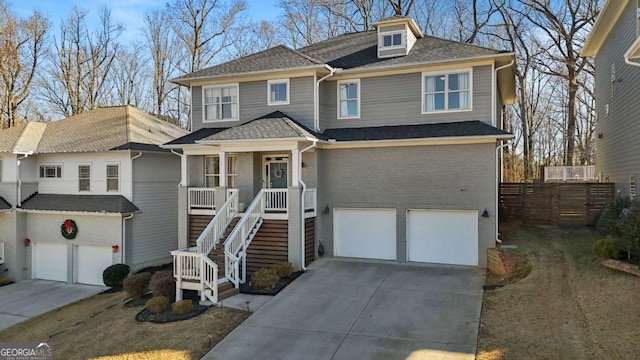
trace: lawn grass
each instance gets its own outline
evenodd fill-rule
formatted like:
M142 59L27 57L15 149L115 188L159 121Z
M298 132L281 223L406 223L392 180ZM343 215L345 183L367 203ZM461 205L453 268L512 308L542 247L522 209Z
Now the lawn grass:
M600 237L594 230L587 228L561 228L528 226L515 223L501 224L501 232L505 243L517 245L521 254L526 256L531 267L531 273L522 280L499 289L484 292L481 327L478 337L478 349L477 356L478 360L501 359L618 359L636 358L640 350L637 334L640 327L640 300L640 278L608 269L600 265L600 260L592 252L592 245Z
M117 359L199 359L232 330L249 316L249 313L225 308L211 308L201 315L185 321L161 324L135 322L134 316L143 308L127 308L123 306L124 292L97 295L38 316L13 326L0 332L0 342L46 342L53 347L55 359L88 359L92 358Z

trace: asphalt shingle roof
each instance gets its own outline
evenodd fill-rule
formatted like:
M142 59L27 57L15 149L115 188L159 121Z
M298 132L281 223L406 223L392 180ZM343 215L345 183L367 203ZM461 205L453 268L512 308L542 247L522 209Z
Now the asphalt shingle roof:
M227 129L229 128L202 128L194 132L188 134L182 137L176 139L165 144L166 145L184 145L195 144L197 141Z
M76 212L109 213L123 213L121 214L140 212L139 208L121 195L72 195L50 194L43 194L35 193L23 202L21 208L27 210L57 211L61 212L70 211Z
M334 139L338 141L358 141L416 139L446 137L485 136L507 136L511 135L510 133L499 129L481 121L468 121L445 123L440 123L413 125L384 126L376 127L344 128L327 129L323 132L323 136L328 139Z
M0 197L0 211L11 210L12 207L4 198Z
M299 123L280 111L276 111L262 117L240 125L216 133L201 139L200 141L233 140L270 139L303 138L318 138L318 134Z

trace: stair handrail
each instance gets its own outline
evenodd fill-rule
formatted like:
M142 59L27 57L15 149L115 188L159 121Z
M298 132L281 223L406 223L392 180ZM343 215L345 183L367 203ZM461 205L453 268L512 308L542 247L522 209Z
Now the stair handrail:
M228 189L229 197L216 213L216 214L199 236L196 241L196 246L199 251L204 254L209 254L219 242L222 236L229 225L236 216L238 212L238 189Z
M264 196L265 192L261 189L253 200L224 243L225 263L225 276L231 281L237 289L240 283L246 281L246 251L257 230L264 214L265 208ZM242 261L244 271L240 275L239 266Z
M202 291L201 292L201 300L204 301L208 299L210 301L214 304L218 302L218 265L213 261L205 254L200 254L201 258L201 264L200 269L201 273L200 279ZM211 289L211 296L207 295L206 288Z

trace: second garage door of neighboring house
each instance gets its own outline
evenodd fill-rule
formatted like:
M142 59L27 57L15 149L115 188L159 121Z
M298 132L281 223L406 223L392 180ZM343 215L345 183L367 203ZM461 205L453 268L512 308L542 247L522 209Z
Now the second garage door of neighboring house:
M336 208L334 211L334 233L335 255L341 257L350 257L391 260L396 260L396 213L395 209L354 209Z
M109 247L99 246L81 245L77 247L76 261L74 268L76 272L76 280L78 283L98 285L103 285L103 279L102 274L105 268L112 265L112 249Z
M478 266L478 211L420 210L416 209L407 211L407 233L408 261Z
M33 244L33 250L35 254L33 254L32 261L33 278L58 281L67 281L67 243L53 243L39 242Z

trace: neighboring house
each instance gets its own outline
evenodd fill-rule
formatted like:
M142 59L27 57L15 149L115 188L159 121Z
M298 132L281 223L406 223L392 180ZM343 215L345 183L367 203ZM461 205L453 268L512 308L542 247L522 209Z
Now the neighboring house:
M0 248L4 243L4 275L17 281L32 278L102 285L102 271L109 265L124 262L135 268L171 261L169 252L177 246L177 186L180 180L180 158L158 145L185 134L184 130L142 112L131 106L122 106L98 109L62 120L48 123L24 123L6 130L0 130Z
M501 129L503 105L514 102L513 53L423 35L411 18L395 16L374 24L377 30L343 35L296 50L280 46L183 76L172 81L190 88L192 96L191 117L192 133L164 146L183 151L180 196L180 247L199 246L174 254L184 262L195 251L207 253L217 241L214 252L224 251L219 270L235 284L243 279L243 266L249 272L277 261L290 261L297 270L314 259L320 244L327 256L480 266L486 266L486 249L496 246L497 145L513 136ZM234 216L242 216L238 225L228 227L229 238L221 231ZM234 201L239 202L240 214L236 214ZM229 197L231 210L222 206Z
M606 0L581 53L582 57L595 57L596 70L595 83L597 122L596 131L596 171L602 181L615 182L618 195L636 197L636 186L637 178L640 174L640 120L640 92L637 87L640 82L640 6L638 0Z

